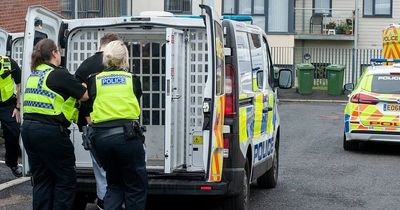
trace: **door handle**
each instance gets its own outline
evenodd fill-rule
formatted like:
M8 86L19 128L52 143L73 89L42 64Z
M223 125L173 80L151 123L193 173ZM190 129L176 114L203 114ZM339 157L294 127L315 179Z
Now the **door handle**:
M273 108L268 106L269 107L264 107L262 111L264 113L268 113L268 112L273 110Z

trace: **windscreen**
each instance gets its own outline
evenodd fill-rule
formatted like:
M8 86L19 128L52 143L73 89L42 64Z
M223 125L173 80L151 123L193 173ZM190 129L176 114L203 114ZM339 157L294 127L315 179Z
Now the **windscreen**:
M371 86L371 91L376 93L389 94L400 94L400 75L371 75L372 79Z

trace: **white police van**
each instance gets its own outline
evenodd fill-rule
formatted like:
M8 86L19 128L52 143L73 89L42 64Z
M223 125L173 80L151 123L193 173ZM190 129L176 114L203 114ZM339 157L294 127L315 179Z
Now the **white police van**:
M130 71L136 74L141 79L143 94L141 101L141 123L146 126L147 166L149 182L149 194L198 195L226 196L225 209L248 209L249 183L260 177L261 185L267 187L275 186L277 179L277 140L279 136L279 119L276 106L275 82L271 76L272 65L264 32L256 27L231 21L222 24L220 19L209 6L200 5L205 13L204 17L186 16L175 16L165 13L158 16L148 12L136 17L122 17L64 20L57 14L39 6L29 7L26 20L23 67L23 82L29 77L30 56L36 35L50 38L57 41L61 47L63 64L73 73L84 60L96 52L100 38L107 32L117 33L127 45L129 52ZM71 138L75 147L76 164L78 187L78 199L84 203L95 196L95 182L92 170L92 161L88 152L83 149L81 135L76 126L71 126ZM256 68L246 69L242 62L253 62L246 60L249 53L259 52L258 59ZM246 42L241 36L239 41L231 37L241 30L245 31L247 38L256 33L260 41ZM291 80L290 75L281 79L282 87L290 87L286 81ZM24 174L30 174L26 155L24 161ZM256 82L257 89L248 88Z

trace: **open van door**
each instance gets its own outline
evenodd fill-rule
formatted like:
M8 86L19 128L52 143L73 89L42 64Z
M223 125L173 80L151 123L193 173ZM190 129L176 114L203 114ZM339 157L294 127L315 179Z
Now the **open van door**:
M7 44L8 36L8 32L3 29L0 28L0 56L2 56L6 55Z
M205 23L207 32L208 54L208 70L206 86L204 92L203 113L204 111L203 137L205 149L204 150L204 162L206 170L206 177L208 182L218 182L222 180L223 158L223 133L222 135L224 120L225 101L224 92L224 84L225 60L223 39L223 30L220 18L213 10L210 6L206 5L199 5L205 12Z
M23 52L24 52L23 48L24 38L24 34L22 33L11 33L11 49L10 56L17 62L20 67L21 68L22 68L22 64Z
M22 94L26 85L26 81L32 71L30 66L31 60L31 56L33 49L34 45L43 38L48 38L53 40L58 44L59 32L62 21L62 17L59 15L41 6L32 6L28 8L25 20L24 46L24 50L22 62L22 81L21 79L22 87ZM25 176L29 171L28 158L24 150L23 155L23 167Z
M176 115L182 110L184 110L183 97L183 91L184 93L182 82L184 81L185 63L185 58L182 52L185 52L184 31L172 28L166 28L166 39L168 40L166 46L166 84L165 121L165 132L164 155L165 160L164 163L164 172L169 173L185 164L184 160L185 148L183 131L184 133L184 114Z

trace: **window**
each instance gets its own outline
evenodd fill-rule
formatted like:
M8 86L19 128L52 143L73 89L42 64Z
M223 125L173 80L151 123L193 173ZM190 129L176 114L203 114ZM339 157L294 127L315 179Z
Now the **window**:
M64 17L69 18L75 18L75 2L77 2L78 16L77 18L86 18L107 17L117 17L122 15L126 15L126 0L81 0L77 1L73 0L61 0L61 13Z
M330 0L313 0L313 8L316 8L313 10L313 14L314 13L322 14L331 15L332 1Z
M242 32L238 31L237 34L236 47L237 51L238 63L239 71L238 69L240 79L239 79L241 86L240 92L241 91L252 91L252 68L250 50L248 37L246 32Z
M371 92L385 94L400 94L400 76L398 75L371 75L372 79L371 88Z
M294 0L233 0L223 0L222 9L223 15L251 15L253 18L253 24L258 26L262 29L269 32L273 32L286 33L294 29L289 29L293 24L291 20L294 20Z
M371 16L392 17L392 0L364 0L363 12L364 16Z
M191 4L192 6L191 0L165 0L165 11L171 12L174 13L181 13L190 14L191 12Z
M224 83L225 79L224 75L225 73L225 60L224 62L225 57L223 53L224 53L224 48L223 39L224 41L223 31L221 26L219 23L215 22L215 27L216 57L216 68L217 72L216 77L216 95L220 95L224 94Z
M268 9L269 10L268 29L269 32L288 32L289 16L289 0L281 0L279 1L269 0L269 5L270 5Z
M253 83L257 83L253 85L253 91L257 91L259 89L263 89L262 78L264 74L264 68L263 63L264 59L263 50L261 43L261 38L259 34L248 34L249 38L252 66L252 72L253 78L257 78L257 80L253 79Z

